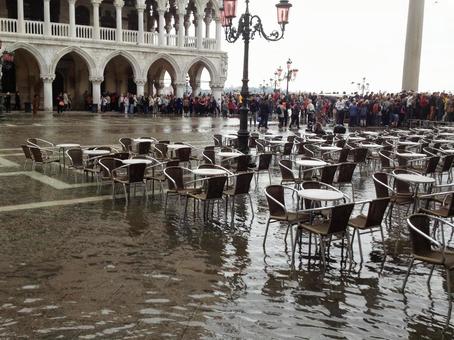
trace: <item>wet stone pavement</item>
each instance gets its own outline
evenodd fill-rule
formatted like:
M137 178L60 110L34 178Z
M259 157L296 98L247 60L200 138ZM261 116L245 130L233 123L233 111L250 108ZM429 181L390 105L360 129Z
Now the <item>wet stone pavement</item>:
M0 338L65 339L115 339L119 338L174 339L452 339L452 326L445 328L448 305L445 276L437 268L429 289L426 284L429 268L419 264L410 276L405 296L400 290L409 261L409 245L403 213L385 231L387 257L383 253L379 233L363 236L364 264L357 263L349 270L341 260L341 249L339 243L332 245L329 267L323 274L317 258L307 258L307 237L303 239L302 254L294 271L290 267L291 255L284 244L285 226L271 225L265 253L262 244L268 212L263 189L268 183L267 176L261 177L257 190L252 190L255 219L251 215L250 205L238 199L234 225L226 225L222 208L218 222L205 223L191 214L187 223L179 223L177 202L171 199L166 216L160 194L146 201L139 192L126 207L124 199L111 200L110 186L103 186L100 193L92 181L61 172L55 167L52 176L23 169L23 156L19 147L28 137L38 137L57 143L79 143L83 145L113 145L123 136L148 136L175 141L185 141L197 146L211 144L212 133L237 131L238 120L213 118L136 118L127 120L120 117L80 116L74 114L63 117L41 116L34 120L25 116L7 118L0 123ZM356 200L376 197L371 177L355 175ZM277 167L273 172L273 183L281 182ZM355 243L355 259L359 261L359 250Z

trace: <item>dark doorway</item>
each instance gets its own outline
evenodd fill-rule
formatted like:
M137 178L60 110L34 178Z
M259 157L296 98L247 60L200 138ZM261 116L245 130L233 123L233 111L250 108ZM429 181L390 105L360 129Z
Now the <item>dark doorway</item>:
M87 7L83 6L78 6L75 11L76 23L78 25L84 25L89 26L90 24L90 11Z
M54 99L54 105L57 97L65 92L64 85L64 79L63 75L59 72L56 72L55 75L55 79L53 82L52 87Z

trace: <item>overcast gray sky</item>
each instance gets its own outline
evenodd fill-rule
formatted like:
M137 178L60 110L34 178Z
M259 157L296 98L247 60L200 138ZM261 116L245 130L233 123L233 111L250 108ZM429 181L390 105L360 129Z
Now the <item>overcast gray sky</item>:
M360 81L364 76L371 83L371 90L380 90L393 91L400 90L401 85L408 7L409 0L290 0L293 5L290 15L290 22L287 26L285 39L278 42L269 42L259 38L252 41L250 59L250 86L258 86L264 79L269 80L278 66L284 67L289 56L293 61L293 66L300 70L296 81L291 84L291 90L322 91L353 91L352 81ZM425 20L420 83L420 90L439 90L454 91L454 0L426 0ZM225 86L240 85L242 76L243 44L240 40L233 45L223 41L223 49L229 53L229 75ZM251 0L251 11L261 17L267 32L277 28L275 9L276 0ZM239 0L239 15L244 9L244 0Z

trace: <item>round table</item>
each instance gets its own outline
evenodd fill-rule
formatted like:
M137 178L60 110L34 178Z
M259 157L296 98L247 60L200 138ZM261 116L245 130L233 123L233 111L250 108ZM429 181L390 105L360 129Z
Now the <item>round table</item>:
M306 190L302 190L298 191L298 194L301 198L310 200L315 201L336 201L341 199L344 197L343 193L332 190L320 189L304 189Z
M230 140L238 139L238 136L237 135L230 134L222 136L226 139L232 139Z
M319 146L318 149L322 151L338 151L342 150L342 148L335 146Z
M446 139L435 139L437 140L432 140L432 143L450 144L454 143L454 140Z
M317 138L308 138L307 141L313 143L325 143L326 141L325 139Z
M202 169L198 169L192 170L192 173L199 176L218 176L225 175L227 172L225 170L214 168L200 168Z
M216 154L220 157L225 158L229 158L238 157L243 154L236 152L219 152Z
M63 167L65 167L65 150L67 149L76 148L80 148L80 144L70 143L63 143L61 144L57 144L56 146L59 150L59 158L60 156L60 151L62 152L63 158Z
M128 165L135 164L142 164L151 165L153 162L151 160L147 159L127 159L122 161L123 163Z
M359 142L366 141L366 138L362 137L348 137L348 141Z
M138 139L134 139L132 140L136 143L145 142L155 143L158 142L154 139L136 138Z
M88 156L97 156L106 155L111 153L111 151L105 150L83 150L83 153Z
M300 159L302 160L296 160L295 163L296 164L303 167L319 167L327 165L327 162L320 160Z
M378 136L379 134L378 132L372 131L363 131L362 133L366 135L373 136Z
M398 145L407 146L417 146L421 144L417 142L405 141L400 141L399 140Z
M279 145L284 145L288 142L287 141L279 140L270 140L269 142L270 144Z
M441 149L442 151L442 153L449 154L454 154L454 149Z
M168 144L167 147L170 150L175 150L185 148L189 148L189 146L184 144Z
M398 136L390 135L384 135L386 136L382 136L381 138L385 139L396 140L400 138Z
M437 136L452 137L454 136L454 133L452 132L442 132L437 134L439 135Z
M370 149L379 149L385 147L382 145L373 143L367 144L363 144L365 143L361 144L361 148L362 147Z
M303 132L302 135L306 137L313 137L317 136L317 134L310 132Z
M432 132L433 130L425 128L415 128L416 131L421 132Z
M432 185L435 181L435 179L431 177L415 174L395 174L394 177L395 179L400 180L404 182L410 183L415 185L415 191L414 195L416 199L413 209L413 212L418 211L417 206L419 205L418 198L419 185L422 184L428 184Z
M426 154L418 153L396 153L398 156L406 158L424 158L428 156Z

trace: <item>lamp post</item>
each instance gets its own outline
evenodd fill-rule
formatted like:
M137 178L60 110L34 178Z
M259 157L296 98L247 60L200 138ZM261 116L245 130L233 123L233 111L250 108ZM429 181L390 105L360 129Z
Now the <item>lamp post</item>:
M236 15L236 9L238 0L223 0L220 11L221 23L224 28L226 41L230 43L235 43L241 37L244 42L243 76L241 93L242 101L242 105L240 109L240 128L238 132L238 147L241 152L248 153L248 142L249 138L248 123L249 101L249 89L248 85L249 79L249 47L250 41L254 39L257 35L264 38L269 41L278 41L284 37L285 27L287 25L289 17L289 11L292 6L288 0L281 0L276 4L277 12L277 20L280 27L280 32L276 30L272 31L269 35L266 34L263 27L261 18L256 15L252 15L249 10L249 4L250 0L245 0L246 8L245 12L240 17L237 27L233 26L232 22Z
M7 69L7 70L11 68L14 62L14 54L13 54L2 49L3 47L3 43L1 39L0 41L0 115L3 115L3 110L4 110L3 106L4 100L2 81L3 73L3 68Z
M364 95L365 91L368 91L369 89L370 84L367 82L365 77L363 77L362 80L362 82L351 82L352 85L356 85L357 86L359 91L360 91L362 96Z
M263 80L262 84L261 82L260 88L262 89L264 96L266 93L266 89L268 88L269 84L265 82L267 81Z
M276 73L279 81L279 82L285 80L286 80L286 95L288 98L289 92L289 83L290 81L294 81L296 79L297 73L300 71L297 69L291 69L293 61L289 58L287 62L287 69L286 74L285 72L282 78L281 78L283 70L280 66L275 73L276 76Z

